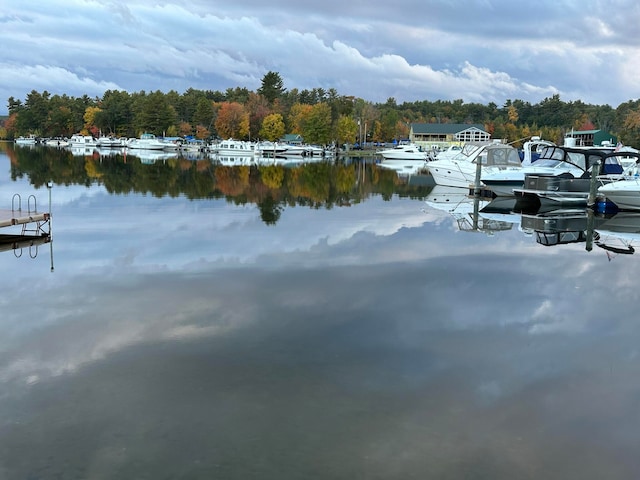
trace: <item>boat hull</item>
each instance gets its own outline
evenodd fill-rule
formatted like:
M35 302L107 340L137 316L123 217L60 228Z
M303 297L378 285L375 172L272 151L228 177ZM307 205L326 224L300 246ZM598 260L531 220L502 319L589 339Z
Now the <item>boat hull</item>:
M624 180L626 181L612 182L599 188L599 194L603 195L620 209L627 210L640 210L640 180Z
M468 162L449 161L445 160L443 161L436 160L428 164L428 169L437 185L448 186L462 188L468 188L475 182L475 174L476 168L475 164Z

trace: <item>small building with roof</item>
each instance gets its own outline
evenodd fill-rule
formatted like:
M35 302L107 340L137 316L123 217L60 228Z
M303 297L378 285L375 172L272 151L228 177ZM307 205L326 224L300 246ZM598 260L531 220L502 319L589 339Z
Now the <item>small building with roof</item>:
M617 137L603 130L595 129L596 130L569 131L565 137L565 144L568 144L578 146L592 146L613 145L617 145Z
M486 142L491 139L491 135L484 130L484 125L478 124L427 123L411 123L409 137L410 141L426 149L442 149L447 148L451 145L461 145L467 142Z
M303 138L301 135L297 134L286 134L282 137L281 137L279 141L286 144L293 145L301 145L303 142Z

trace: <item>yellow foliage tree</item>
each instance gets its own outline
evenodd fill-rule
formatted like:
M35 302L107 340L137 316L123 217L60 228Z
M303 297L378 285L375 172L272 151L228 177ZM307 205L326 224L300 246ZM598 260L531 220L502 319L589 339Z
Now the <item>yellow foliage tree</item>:
M290 112L288 117L288 121L290 128L291 133L303 135L304 134L306 125L310 117L313 110L313 106L311 105L296 103L291 107Z
M84 122L84 126L83 133L85 134L89 132L95 136L99 133L99 129L95 125L95 118L97 114L102 110L98 107L89 106L85 110L83 117Z
M352 117L344 115L340 115L337 122L337 136L339 144L348 143L352 143L356 137L358 130L358 126L356 122Z
M264 119L259 133L260 137L264 138L270 141L276 141L282 137L285 132L285 128L284 121L282 115L278 113L267 115Z

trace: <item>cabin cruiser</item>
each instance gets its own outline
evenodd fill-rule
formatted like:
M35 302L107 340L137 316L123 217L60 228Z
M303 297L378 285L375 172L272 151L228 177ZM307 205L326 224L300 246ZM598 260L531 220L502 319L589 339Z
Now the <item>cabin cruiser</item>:
M466 143L460 154L450 159L435 160L428 163L428 169L437 185L467 188L474 184L477 175L478 161L483 172L499 172L504 170L521 169L521 161L517 149L510 145L494 142L492 143Z
M550 147L551 151L545 153L553 160L558 160L567 164L572 170L567 172L560 169L553 173L543 172L526 173L523 186L513 189L514 194L528 207L539 207L546 203L557 206L586 206L589 196L592 192L592 182L595 181L597 185L601 186L612 182L616 183L624 179L630 172L625 170L621 162L621 157L628 161L631 157L640 162L640 153L630 152L608 152L597 149L579 149L563 147ZM546 160L540 159L535 164L542 162L544 166Z
M394 160L408 160L427 161L431 159L429 152L425 151L420 147L415 144L411 143L409 144L402 144L389 149L381 150L377 152L383 158L383 162Z
M436 155L435 160L441 160L450 159L456 156L462 152L463 147L459 145L451 145L445 150L441 151Z
M143 133L139 138L135 139L131 139L127 142L127 146L129 149L152 150L165 150L169 145L168 143L162 140L157 138L154 134L150 133Z
M210 144L209 151L214 154L227 157L230 156L253 157L255 153L255 147L253 143L230 138L211 145Z
M74 148L93 148L97 146L97 142L94 137L90 135L74 134L69 138L68 142L68 146Z

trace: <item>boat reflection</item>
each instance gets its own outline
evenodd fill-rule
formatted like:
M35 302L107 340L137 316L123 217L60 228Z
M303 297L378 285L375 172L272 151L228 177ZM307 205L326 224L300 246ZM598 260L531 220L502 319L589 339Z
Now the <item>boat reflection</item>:
M178 153L174 151L152 150L148 149L136 149L132 150L128 150L126 154L127 158L138 158L142 164L152 164L158 161L164 161L169 159L178 158Z
M588 208L562 208L534 214L522 213L521 224L523 228L532 230L535 234L537 243L546 246L551 246L575 243L586 243L585 249L591 252L594 242L599 237L597 231L614 217L610 214L598 214Z
M239 166L250 166L256 164L255 157L251 156L224 155L216 154L211 156L211 159L216 163L221 165L230 167Z
M431 208L447 212L454 218L460 231L475 232L482 232L490 234L501 231L511 230L513 226L517 221L516 217L512 217L515 221L505 221L505 219L493 216L491 212L482 212L491 203L491 199L469 195L468 188L455 187L440 185L436 185L427 196L425 203Z
M635 247L640 246L640 212L627 212L623 211L617 213L612 217L608 219L595 228L594 239L595 245L606 251L610 260L614 254L631 254L635 253Z
M513 209L517 201L516 197L495 197L479 211L479 215L483 218L516 226L526 234L530 234L532 232L521 229L521 215Z

